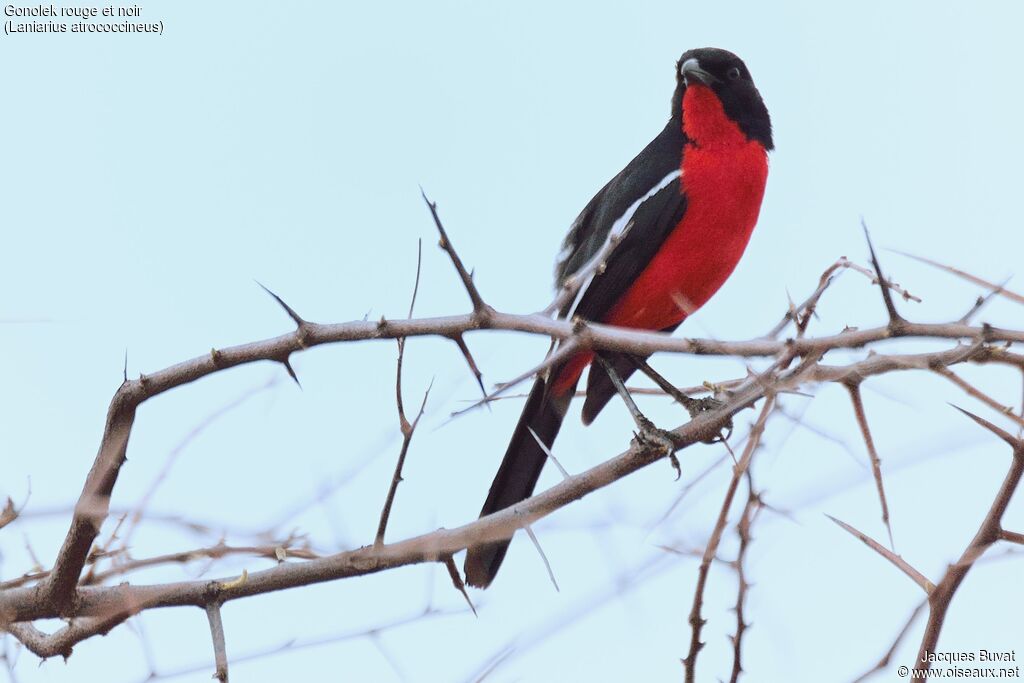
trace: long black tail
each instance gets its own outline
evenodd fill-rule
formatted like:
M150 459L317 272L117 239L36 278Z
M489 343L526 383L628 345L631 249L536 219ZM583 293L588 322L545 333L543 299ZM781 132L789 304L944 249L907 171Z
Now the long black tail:
M560 395L554 396L543 378L538 378L534 384L480 514L481 517L514 505L531 496L547 458L546 454L538 443L537 437L550 449L558 433L575 390L574 386ZM490 585L497 573L508 549L511 538L468 548L464 567L467 583L483 589ZM553 371L550 376L558 375Z

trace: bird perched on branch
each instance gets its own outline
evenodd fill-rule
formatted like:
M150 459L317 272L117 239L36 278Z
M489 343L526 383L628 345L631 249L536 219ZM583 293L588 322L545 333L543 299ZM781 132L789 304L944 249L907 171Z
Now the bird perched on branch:
M744 251L758 217L768 173L767 152L773 148L770 116L743 60L725 49L705 48L686 51L676 65L676 84L669 123L633 160L592 198L571 226L556 266L556 287L575 275L590 271L574 300L563 307L559 314L612 325L670 332L711 298L732 273ZM593 352L581 352L537 377L482 509L481 517L511 506L531 496L547 457L545 450L553 444L584 369L593 361ZM482 588L491 584L505 556L511 539L470 547L464 564L467 583ZM595 366L589 371L582 417L584 424L592 422L616 391L607 371ZM610 366L624 381L637 367L628 357L611 357ZM602 268L593 268L593 260L606 253L610 240L616 240Z

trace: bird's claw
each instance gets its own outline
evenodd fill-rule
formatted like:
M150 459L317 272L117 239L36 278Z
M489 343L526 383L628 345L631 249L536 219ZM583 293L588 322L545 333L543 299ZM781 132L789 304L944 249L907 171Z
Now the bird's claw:
M681 476L681 467L678 459L675 454L676 446L676 440L672 432L658 428L649 420L641 415L639 419L639 431L634 433L634 443L640 447L663 451L676 472L677 482Z

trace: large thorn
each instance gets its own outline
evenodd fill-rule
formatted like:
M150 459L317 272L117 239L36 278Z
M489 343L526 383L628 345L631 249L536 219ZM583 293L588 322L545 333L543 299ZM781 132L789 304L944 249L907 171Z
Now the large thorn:
M304 328L308 323L291 307L279 296L257 280L256 283L282 307L297 326L300 329Z
M430 211L440 236L439 246L448 254L463 284L472 303L474 312L485 317L491 312L491 308L486 304L476 287L472 276L467 270L451 242L438 215L436 203L430 201L421 186L421 194Z
M1024 440L1014 437L1013 435L985 419L954 404L949 404L953 407L968 417L1000 438L1012 447L1016 453L1024 452Z
M872 243L866 223L862 218L861 223L868 246L872 263L882 295L883 299L890 321L890 328L895 328L906 322L898 312L895 307L889 287L889 284L882 273L881 267Z

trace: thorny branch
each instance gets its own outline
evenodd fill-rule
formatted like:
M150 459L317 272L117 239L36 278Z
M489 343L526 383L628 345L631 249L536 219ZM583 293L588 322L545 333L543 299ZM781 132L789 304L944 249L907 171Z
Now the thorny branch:
M742 663L742 652L743 636L750 626L745 617L746 598L750 585L747 579L746 566L746 557L749 546L752 541L751 528L763 506L760 497L754 486L749 467L745 474L748 491L748 498L736 527L736 532L739 539L739 547L734 564L737 576L737 596L734 609L736 618L736 631L730 638L733 648L733 666L729 683L736 683L744 670Z
M922 668L928 669L931 664L925 659L924 654L935 652L940 634L950 605L957 590L973 566L990 547L1003 538L1002 520L1008 506L1024 475L1024 440L1020 439L982 418L958 408L961 412L1005 442L1012 450L1009 468L988 512L982 522L976 534L956 563L950 565L928 597L929 615L916 661L925 663ZM914 678L915 683L923 681L924 677L919 675Z
M894 551L887 548L854 527L830 515L826 515L835 523L892 563L912 580L928 595L934 590L934 586L928 579Z
M734 466L733 475L723 501L716 524L706 545L698 571L697 583L689 618L691 633L689 652L682 662L684 667L686 683L693 683L696 679L696 659L704 644L700 639L702 628L706 621L701 614L704 593L711 565L728 522L729 513L740 482L749 468L767 421L773 410L775 403L774 395L769 394L764 402L761 411L748 436L746 445L741 458Z
M374 543L378 546L382 545L398 486L402 479L402 472L409 447L417 426L424 412L431 388L426 389L422 402L414 419L410 423L405 412L402 387L402 371L406 341L403 337L397 341L398 349L398 356L396 364L396 400L400 431L403 438L398 459L381 514ZM416 298L419 289L422 259L421 243L417 255L416 278L407 317L411 318L414 310Z
M209 621L215 656L215 672L213 678L223 683L228 683L228 664L223 623L221 616L221 605L216 602L210 602L205 609Z
M894 542L881 468L881 462L875 447L873 438L871 434L862 400L859 382L848 382L846 386L850 395L856 420L861 431L868 452L880 504L882 521L888 534L890 548L894 548Z
M971 314L954 323L914 323L899 315L891 292L910 302L918 299L883 275L872 244L868 241L873 272L842 257L824 272L815 291L799 305L792 305L779 323L763 337L737 342L680 338L552 317L571 301L586 278L598 272L611 252L599 254L583 273L565 283L554 302L542 312L527 315L498 312L485 302L447 235L434 204L424 197L446 251L474 307L469 314L417 319L412 317L420 276L419 257L413 295L407 318L325 324L305 320L277 294L267 290L297 327L288 334L210 352L132 381L126 378L111 400L98 453L74 510L71 526L51 568L0 585L0 627L40 657L69 656L75 643L107 631L143 610L175 606L201 606L209 617L216 659L216 679L227 681L227 660L220 610L224 603L249 596L421 563L443 564L472 608L452 555L471 545L504 538L584 496L691 445L715 437L739 410L764 401L724 497L719 516L702 553L690 616L691 634L689 653L683 661L687 681L693 681L701 642L703 594L741 480L746 476L778 394L813 383L834 382L848 387L871 458L887 528L890 524L878 461L857 388L869 376L904 370L932 371L945 377L967 393L1024 425L1020 417L948 369L966 362L1012 366L1024 371L1024 356L1009 350L1011 344L1024 341L1024 331L968 324ZM146 401L172 389L235 366L269 360L280 364L298 382L289 357L317 345L379 339L398 340L396 397L403 442L373 545L328 556L282 545L234 547L225 546L122 562L109 570L82 577L83 568L95 559L119 554L94 544L110 510L110 499L125 457L137 407ZM482 390L482 375L466 344L466 334L483 329L519 331L547 337L560 345L544 362L485 397L485 401L584 349L645 357L655 352L775 359L768 370L717 385L727 400L671 432L672 452L641 442L584 472L572 476L516 506L454 529L442 529L387 545L383 539L411 438L424 406L410 423L402 400L401 367L408 338L435 335L455 342ZM935 648L951 598L976 560L995 542L1024 543L1024 534L1002 528L1001 519L1024 471L1024 442L977 416L970 417L1011 444L1014 453L1010 470L974 540L938 584L932 584L897 555L841 521L842 526L899 567L929 593L929 617L921 651ZM890 321L884 326L815 337L806 335L819 303L835 276L846 268L869 276L879 287ZM277 566L232 578L149 585L100 586L104 580L150 566L205 557L214 558L238 552L275 558ZM947 350L915 354L872 354L844 365L825 365L819 361L828 350L860 348L898 338L925 338L956 342ZM763 505L751 486L747 503L735 528L739 536L737 614L732 682L742 673L741 644L745 628L744 603L747 587L743 561L756 512ZM1017 302L1019 295L948 267L939 266ZM52 634L43 633L31 622L56 617L68 619L67 624ZM10 500L0 513L0 530L19 516ZM778 339L792 322L794 337Z

